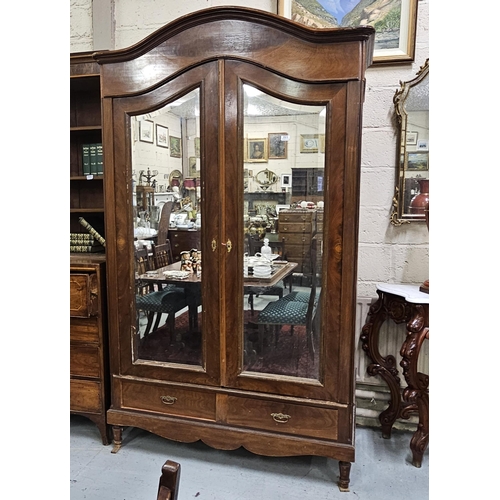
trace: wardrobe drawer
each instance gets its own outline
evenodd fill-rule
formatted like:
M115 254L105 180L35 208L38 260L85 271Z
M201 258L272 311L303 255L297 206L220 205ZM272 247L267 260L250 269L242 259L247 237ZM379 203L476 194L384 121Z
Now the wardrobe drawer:
M70 381L70 411L81 412L98 413L102 411L102 400L101 383L97 381L80 380L72 379Z
M182 416L210 420L215 420L216 412L216 394L173 386L158 385L141 382L122 381L122 407L143 410L158 412L165 414Z
M99 348L96 346L90 346L70 345L70 375L75 376L94 377L98 378L100 375L100 363Z
M269 401L243 398L236 396L228 396L228 408L227 423L231 425L255 428L275 432L334 440L338 439L338 410L335 409L312 407L279 401Z
M70 341L93 342L99 342L99 326L97 317L93 317L89 318L70 318Z

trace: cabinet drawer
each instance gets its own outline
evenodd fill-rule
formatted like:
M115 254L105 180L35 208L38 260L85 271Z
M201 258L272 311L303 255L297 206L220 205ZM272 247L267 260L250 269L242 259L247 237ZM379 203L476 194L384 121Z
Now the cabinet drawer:
M97 314L97 277L95 273L70 273L70 317L88 317Z
M279 233L312 233L312 223L310 222L290 223L292 222L279 222Z
M70 318L70 340L74 341L91 342L99 342L99 326L97 317L85 318L87 319L79 318Z
M216 412L216 394L172 386L158 385L140 382L122 381L122 407L159 412L165 414L191 417L209 420L215 420Z
M299 212L295 213L285 212L280 212L279 217L279 222L293 222L297 223L304 222L311 222L313 219L314 212Z
M77 380L72 379L70 382L70 411L82 412L99 413L102 411L102 400L101 383L97 381Z
M72 376L99 377L101 372L100 367L100 363L99 348L96 346L88 346L70 345L70 373Z
M231 425L256 428L269 431L319 438L330 439L334 440L338 439L338 409L312 407L279 401L269 401L250 399L233 396L228 397L228 410L227 423Z
M311 238L311 234L307 233L286 233L281 232L281 228L280 227L279 237L284 239L285 245L285 249L288 250L289 245L299 245L302 247L307 248L310 246Z

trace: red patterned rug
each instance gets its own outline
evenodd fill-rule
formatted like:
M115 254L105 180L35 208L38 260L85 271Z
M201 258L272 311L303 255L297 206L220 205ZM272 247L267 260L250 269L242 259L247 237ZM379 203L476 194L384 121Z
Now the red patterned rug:
M305 326L295 326L292 333L289 325L284 325L275 338L274 333L264 336L262 350L260 346L257 326L253 321L250 311L245 311L245 343L244 370L249 371L318 379L319 374L318 367L318 347L314 346L316 353L314 357L310 354L306 339ZM175 331L172 336L167 327L163 326L142 339L139 348L139 359L197 365L202 365L201 343L202 315L199 315L198 332L189 332L188 314L184 313L175 320Z

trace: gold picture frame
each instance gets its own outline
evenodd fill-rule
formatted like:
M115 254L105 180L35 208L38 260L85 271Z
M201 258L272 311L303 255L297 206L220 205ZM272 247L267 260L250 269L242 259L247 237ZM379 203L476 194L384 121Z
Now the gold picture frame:
M261 163L268 162L268 138L253 138L249 139L245 142L245 162L252 163Z
M300 134L300 153L318 153L320 146L320 138L318 134Z
M284 17L315 28L324 28L351 27L371 25L376 29L373 64L384 64L405 63L414 61L418 4L418 0L402 0L377 11L372 12L367 8L361 10L362 1L358 1L349 12L329 12L324 9L332 18L331 24L324 16L318 17L307 9L300 0L278 0L278 14ZM324 8L325 0L316 0ZM336 21L342 15L340 26ZM347 17L353 20L342 22ZM379 5L375 1L373 9Z

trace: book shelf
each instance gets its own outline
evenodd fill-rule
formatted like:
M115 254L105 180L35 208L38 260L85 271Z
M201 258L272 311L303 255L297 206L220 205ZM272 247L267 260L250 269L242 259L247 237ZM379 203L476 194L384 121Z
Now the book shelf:
M104 215L104 182L102 158L102 134L100 88L100 67L92 58L90 52L70 54L70 233L86 233L79 221L80 217L84 218L95 230L105 238ZM91 157L84 159L84 152L86 148L90 152L93 147L96 152L93 163ZM99 144L101 149L99 158Z

